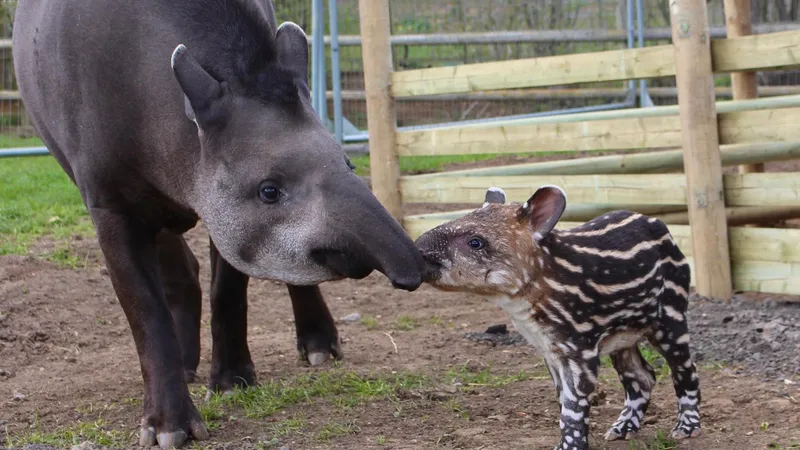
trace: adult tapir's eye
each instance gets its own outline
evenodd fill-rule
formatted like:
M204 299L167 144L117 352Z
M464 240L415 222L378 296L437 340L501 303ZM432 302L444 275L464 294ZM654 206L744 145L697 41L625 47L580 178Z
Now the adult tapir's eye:
M484 242L479 238L472 238L468 243L469 247L473 249L478 250L484 247Z
M281 196L281 192L278 188L273 185L267 184L263 184L259 190L259 195L262 201L269 204L275 203L279 200Z

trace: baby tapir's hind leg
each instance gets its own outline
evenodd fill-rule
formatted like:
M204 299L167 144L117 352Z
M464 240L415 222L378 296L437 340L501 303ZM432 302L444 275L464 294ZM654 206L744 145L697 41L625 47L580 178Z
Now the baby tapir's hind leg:
M689 343L690 339L686 315L683 311L670 306L669 299L664 304L664 311L654 334L650 339L653 346L659 351L669 364L676 394L678 398L678 422L670 435L676 439L681 439L698 436L701 430L699 406L701 395L697 370L690 353ZM671 290L665 290L666 295L672 294Z
M652 367L645 361L640 352L637 345L629 348L616 351L610 354L613 365L619 376L625 391L625 406L618 419L605 434L605 440L627 439L639 431L644 416L648 408L652 390L656 380L655 373Z

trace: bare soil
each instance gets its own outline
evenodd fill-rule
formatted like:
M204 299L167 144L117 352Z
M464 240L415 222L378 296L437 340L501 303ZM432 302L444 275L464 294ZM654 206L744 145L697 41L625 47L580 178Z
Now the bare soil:
M478 385L448 392L445 397L410 395L370 402L345 409L323 400L295 405L267 419L228 416L213 430L207 448L262 448L287 446L292 449L389 448L551 449L558 438L558 410L555 391L535 350L517 340L512 329L504 337L480 335L489 326L507 323L506 313L474 296L441 293L425 287L412 294L393 289L385 278L377 273L363 280L328 283L322 287L335 318L355 313L377 318L377 327L339 321L345 356L340 368L310 368L297 359L290 301L282 284L254 280L250 287L249 340L260 381L346 368L360 373L415 371L432 374L467 365L470 371L489 367L492 374L539 373L501 388ZM93 240L72 242L86 267L70 270L35 257L0 256L0 428L13 437L35 430L52 431L101 418L112 427L134 433L140 418L142 379L132 337L105 270L100 252ZM749 295L747 301L728 304L695 298L690 314L696 354L701 370L703 433L699 438L678 443L677 448L713 450L778 448L800 443L800 304L793 298ZM614 373L604 368L598 405L592 409L591 448L616 449L643 448L659 432L668 433L676 418L676 402L670 380L661 377L637 445L625 442L607 443L601 437L622 409L623 395ZM200 226L186 235L201 264L204 287L209 283L206 233ZM195 390L207 381L210 353L207 301L204 307L203 352ZM299 414L307 420L303 430L275 438L268 425ZM320 441L319 432L326 423L348 424L346 432ZM403 330L391 325L404 315L416 320L416 328Z

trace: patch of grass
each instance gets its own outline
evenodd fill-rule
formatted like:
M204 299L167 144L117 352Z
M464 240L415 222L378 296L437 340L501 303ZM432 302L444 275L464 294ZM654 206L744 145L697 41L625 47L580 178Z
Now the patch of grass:
M11 134L0 134L0 148L12 148L35 147L43 147L44 143L37 137L21 137L13 133Z
M671 371L668 364L661 354L652 347L649 343L646 343L640 347L641 354L644 358L655 370L657 378L662 379L670 377Z
M634 450L674 450L678 447L676 441L666 435L666 433L662 431L658 431L656 436L645 442L633 441L629 441L629 449Z
M268 427L273 437L278 437L301 432L307 425L307 420L302 415L297 415L288 419L270 424Z
M325 424L315 437L317 441L327 442L334 438L358 433L360 429L357 425L355 420L351 419L343 423L329 423Z
M409 374L394 376L379 375L375 376L362 376L350 371L340 370L333 370L328 372L309 374L287 379L276 379L246 390L236 389L231 396L214 395L209 403L213 407L242 408L247 416L253 418L262 418L270 416L280 410L293 405L313 402L315 398L327 398L335 401L343 396L351 406L366 401L390 397L399 389L420 385L425 378L420 375Z
M73 252L70 245L68 244L44 255L44 258L49 261L54 263L60 267L65 268L74 269L86 266L86 259L78 255Z
M61 241L75 235L94 236L92 224L77 188L69 179L53 157L46 156L42 157L8 158L0 160L0 180L3 180L3 187L0 191L0 254L25 254L32 242L43 236L50 236ZM56 261L70 264L78 262L66 251L60 249L50 257Z
M406 331L410 331L415 329L419 326L419 322L415 319L411 317L407 316L399 316L394 323L394 328L398 330Z
M5 445L9 447L23 447L34 444L48 445L60 448L68 448L86 441L102 446L124 448L129 446L134 436L133 432L114 429L101 419L92 422L78 423L69 427L54 431L45 431L36 426L24 435L18 436L7 436Z
M443 167L450 164L475 162L492 160L497 158L502 155L492 154L478 154L474 155L453 155L431 156L417 156L399 157L400 173L409 175L441 171ZM366 176L370 174L370 165L369 156L365 155L360 155L352 157L351 161L356 167L356 173L361 176Z
M385 436L381 435L378 435L376 438L376 443L380 445L384 445L386 444L386 440Z
M507 386L509 384L527 380L535 376L543 376L547 374L545 369L540 373L534 373L523 371L510 375L500 375L492 374L490 368L486 368L476 371L470 370L466 364L450 370L445 373L445 381L449 384L455 384L460 383L468 388L477 387L485 387L498 388Z
M460 418L465 420L469 420L469 411L462 406L455 398L451 398L444 403L444 407L456 414Z
M768 444L767 449L772 450L800 450L800 442L794 442L784 445L776 443L772 443Z
M364 315L359 322L369 330L373 330L378 328L379 324L378 319L373 316L368 315Z

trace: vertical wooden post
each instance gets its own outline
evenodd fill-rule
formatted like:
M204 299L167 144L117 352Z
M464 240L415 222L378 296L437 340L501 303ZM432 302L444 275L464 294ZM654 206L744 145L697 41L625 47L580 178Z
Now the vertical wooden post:
M377 198L395 219L402 223L402 203L399 186L399 165L396 150L396 114L394 102L390 92L391 75L393 70L390 36L390 17L388 0L359 0L359 9L362 44L362 53L366 100L372 189Z
M751 14L751 0L724 0L724 9L728 39L743 36L747 36L752 34ZM742 72L730 73L733 98L735 100L753 99L757 97L757 91L756 72L751 71L749 72ZM739 172L744 173L763 172L764 168L763 163L739 165Z
M687 199L693 246L695 281L698 294L716 298L729 299L732 294L732 282L725 210L722 172L710 46L710 40L706 0L670 0L672 36L675 49L676 73L685 170L687 179Z

